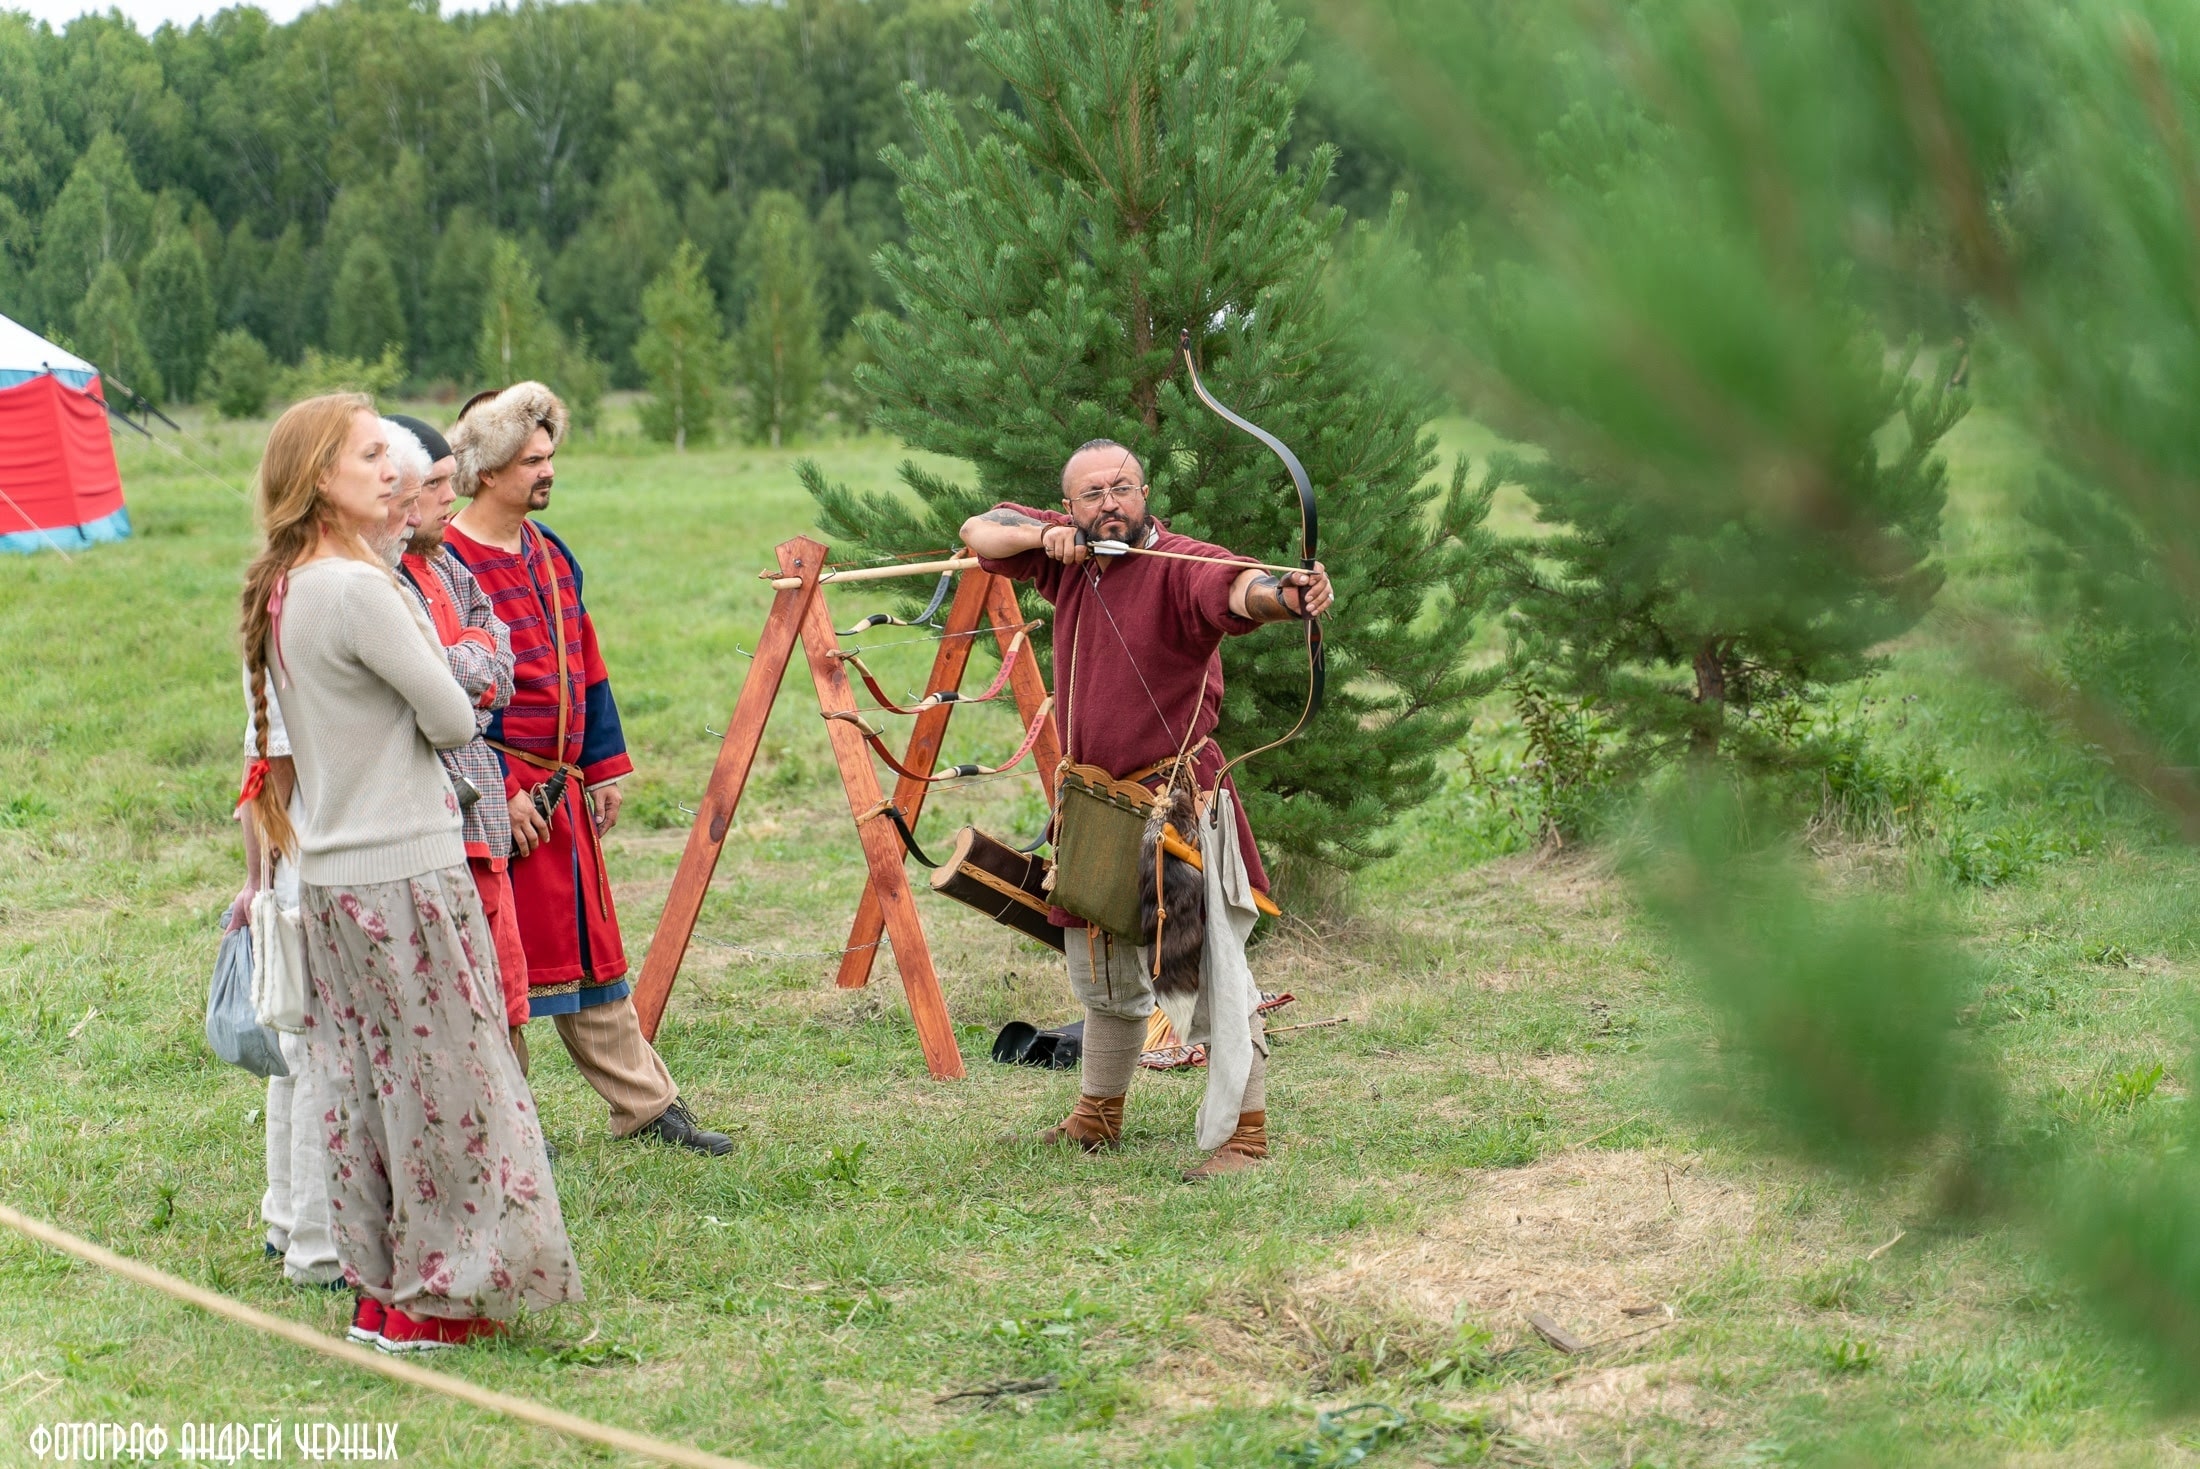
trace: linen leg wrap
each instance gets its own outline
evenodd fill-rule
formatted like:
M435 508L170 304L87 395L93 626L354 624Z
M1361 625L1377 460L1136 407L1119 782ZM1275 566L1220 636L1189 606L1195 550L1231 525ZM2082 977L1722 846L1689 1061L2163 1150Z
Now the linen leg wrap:
M1120 1097L1126 1095L1132 1081L1147 1027L1145 1021L1088 1009L1085 1022L1081 1090L1085 1095L1097 1097Z
M1241 1113L1266 1112L1265 1076L1266 1058L1261 1052L1259 1043L1265 1032L1265 1018L1257 1013L1250 1018L1250 1030L1254 1045L1243 1100L1240 1105Z

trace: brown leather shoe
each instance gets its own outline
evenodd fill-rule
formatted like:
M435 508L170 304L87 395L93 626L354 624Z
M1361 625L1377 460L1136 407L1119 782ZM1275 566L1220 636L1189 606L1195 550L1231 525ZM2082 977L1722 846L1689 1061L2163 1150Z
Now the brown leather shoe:
M1075 1106L1060 1124L1042 1131L1036 1136L1039 1142L1051 1145L1076 1145L1089 1154L1120 1147L1126 1097L1097 1097L1081 1094Z
M1232 1136L1199 1165L1183 1174L1184 1182L1196 1182L1249 1170L1268 1157L1264 1111L1242 1112Z

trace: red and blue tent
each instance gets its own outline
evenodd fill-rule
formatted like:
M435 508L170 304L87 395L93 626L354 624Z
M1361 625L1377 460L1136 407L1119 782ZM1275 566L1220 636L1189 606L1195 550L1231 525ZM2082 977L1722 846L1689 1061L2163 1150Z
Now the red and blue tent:
M130 535L98 369L5 316L0 315L0 552L27 552L55 548L69 550Z

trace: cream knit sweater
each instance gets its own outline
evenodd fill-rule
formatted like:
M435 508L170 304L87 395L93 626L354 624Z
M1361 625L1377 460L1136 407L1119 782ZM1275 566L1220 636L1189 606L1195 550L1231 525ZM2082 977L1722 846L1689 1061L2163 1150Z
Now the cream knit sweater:
M454 791L435 750L466 744L476 735L472 704L453 678L443 652L385 569L355 560L323 557L291 571L279 622L280 662L270 669L308 818L300 833L302 881L324 887L388 882L465 864L461 816Z

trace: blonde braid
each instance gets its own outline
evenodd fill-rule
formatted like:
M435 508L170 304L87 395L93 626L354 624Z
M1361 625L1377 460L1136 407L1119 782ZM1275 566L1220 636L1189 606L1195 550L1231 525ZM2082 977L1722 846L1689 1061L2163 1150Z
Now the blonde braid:
M253 817L260 831L265 850L271 854L294 854L297 837L283 802L279 799L273 781L264 781L253 803ZM251 669L252 714L257 756L262 761L269 759L271 725L268 710L267 670L264 659L254 662Z

